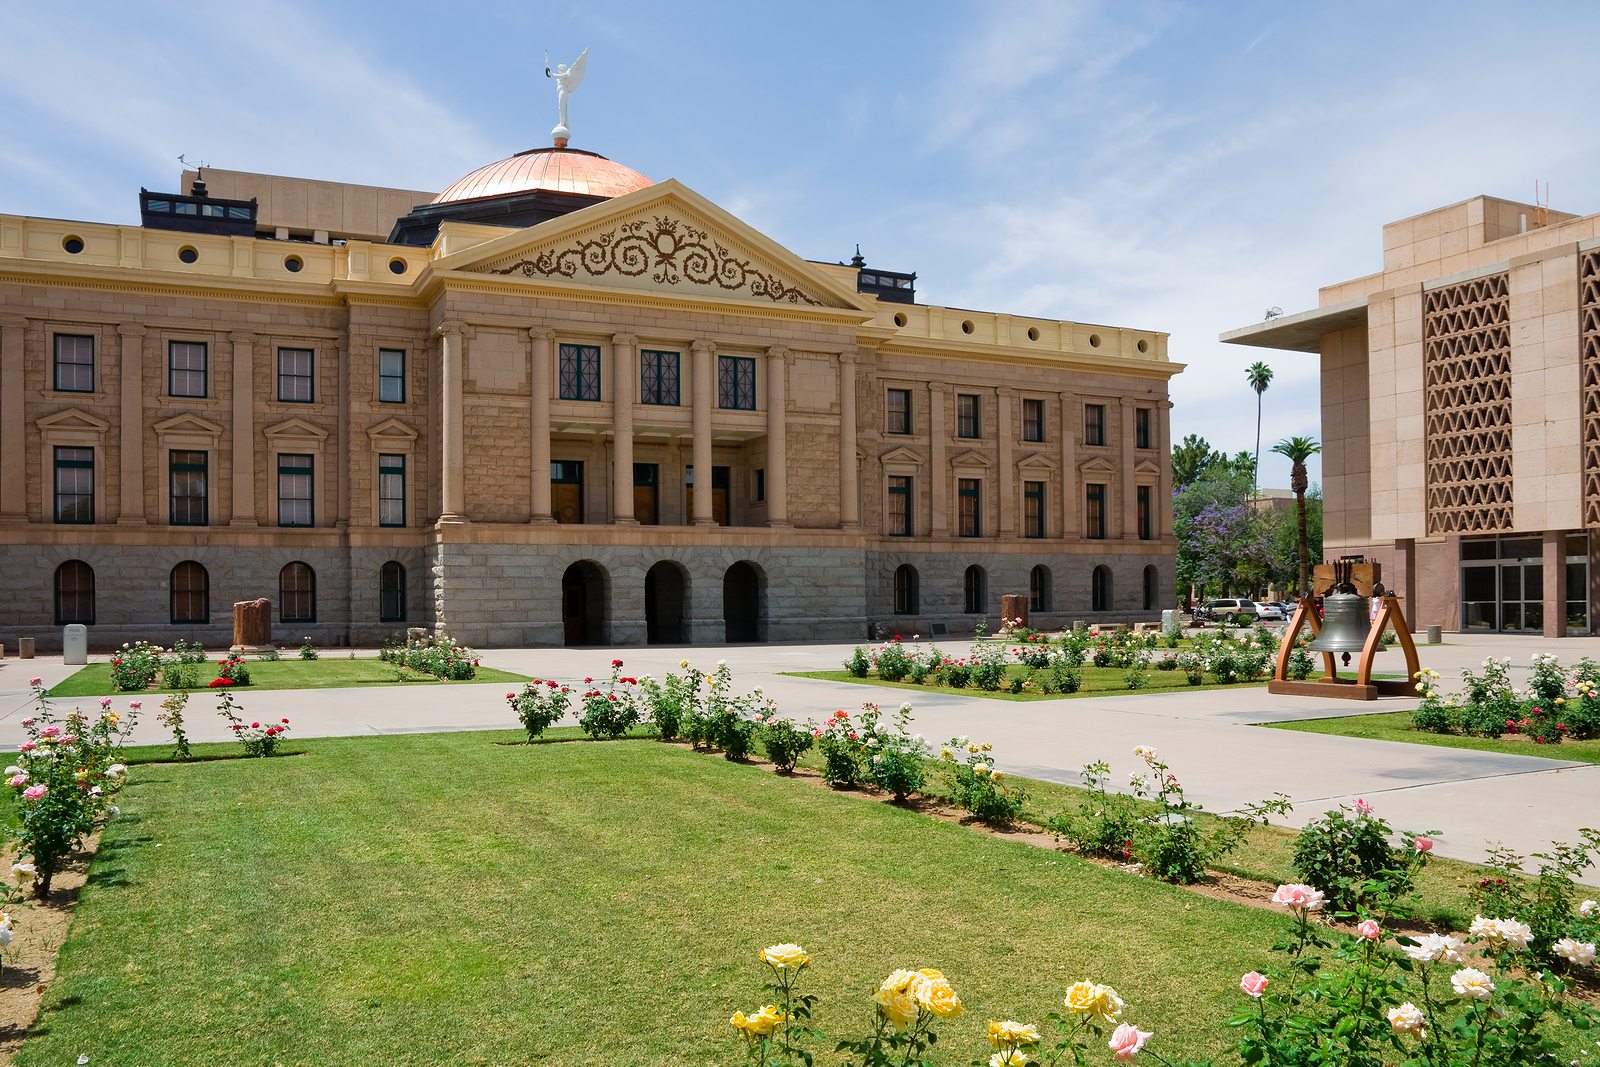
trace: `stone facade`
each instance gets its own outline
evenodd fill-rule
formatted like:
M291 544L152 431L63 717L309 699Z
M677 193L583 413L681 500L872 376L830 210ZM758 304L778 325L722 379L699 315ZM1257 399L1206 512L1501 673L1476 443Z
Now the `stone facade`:
M1168 379L1182 367L1167 360L1165 334L892 302L858 291L858 267L803 261L676 182L665 181L519 229L445 220L429 248L378 242L376 212L410 194L260 177L277 222L252 238L0 215L0 641L30 634L50 648L61 623L92 609L94 646L192 636L215 648L228 641L232 602L265 596L312 619L273 618L279 643L374 644L406 626L436 626L478 645L860 638L869 626L995 624L1001 594L1028 592L1036 566L1049 570L1040 620L1152 618L1173 599ZM209 615L174 590L180 564L204 567ZM894 572L917 568L917 603L897 602ZM229 195L252 196L252 175L228 174ZM285 228L332 242L280 239ZM976 602L967 574L985 571Z
M1586 505L1600 493L1600 374L1594 354L1600 325L1600 214L1581 217L1490 197L1478 197L1384 226L1382 271L1322 289L1319 308L1226 333L1224 341L1313 353L1321 358L1325 539L1328 556L1363 554L1383 563L1386 583L1402 593L1414 626L1438 624L1447 629L1539 632L1550 637L1592 633L1600 619L1600 508Z

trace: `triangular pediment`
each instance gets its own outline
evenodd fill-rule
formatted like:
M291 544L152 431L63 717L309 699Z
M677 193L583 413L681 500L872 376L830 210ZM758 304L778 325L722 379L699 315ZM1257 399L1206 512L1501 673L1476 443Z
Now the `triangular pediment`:
M988 468L994 464L982 453L974 450L968 450L953 455L950 459L950 465L955 468L973 468L977 467Z
M919 465L923 462L920 455L911 449L904 446L899 446L882 453L879 458L881 463L886 464Z
M312 438L322 441L329 436L328 432L300 418L296 417L267 428L262 432L268 438Z
M673 179L486 242L439 259L432 265L436 272L453 271L591 288L646 292L787 308L841 309L861 313L863 320L873 314L869 300L851 291L808 262Z
M222 435L224 429L221 425L191 413L183 413L153 424L153 429L160 435L171 436L176 435L199 436L218 438Z
M1046 456L1040 453L1030 453L1017 462L1017 468L1024 470L1054 471L1058 465Z
M1104 456L1097 456L1080 463L1079 470L1086 474L1115 475L1118 471L1117 466Z
M1161 474L1161 467L1155 460L1148 458L1142 458L1135 463L1135 473L1157 475Z
M85 432L102 433L110 428L109 422L80 409L66 409L41 418L35 424L41 431L68 432Z
M366 432L371 440L389 440L402 439L408 441L414 441L419 437L418 433L396 418L391 417L368 428Z

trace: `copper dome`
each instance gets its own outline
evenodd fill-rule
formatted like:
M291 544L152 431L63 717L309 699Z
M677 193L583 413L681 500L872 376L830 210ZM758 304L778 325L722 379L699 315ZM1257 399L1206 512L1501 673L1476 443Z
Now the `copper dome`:
M457 180L434 198L433 204L463 201L535 191L549 191L609 198L624 195L652 185L652 181L632 169L594 153L576 149L551 147L526 151L479 168Z

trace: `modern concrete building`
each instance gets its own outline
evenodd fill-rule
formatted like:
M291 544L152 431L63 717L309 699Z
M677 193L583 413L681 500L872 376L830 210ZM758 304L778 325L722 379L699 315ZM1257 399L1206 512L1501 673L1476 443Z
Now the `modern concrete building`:
M375 643L407 625L437 626L476 644L707 642L863 636L870 621L907 633L995 622L1001 594L1028 592L1040 621L1147 619L1173 599L1168 380L1182 368L1168 360L1164 333L919 305L914 274L802 259L674 180L656 182L591 152L556 147L520 153L473 171L439 194L212 170L183 177L188 194L141 193L141 226L0 215L0 641L31 634L47 645L63 623L86 621L99 648L131 639L227 641L233 601L269 596L281 639Z
M1447 629L1542 633L1550 637L1592 633L1597 619L1600 539L1591 534L1600 524L1600 214L1580 217L1482 195L1384 226L1382 271L1321 289L1318 308L1231 331L1221 339L1233 343L1320 355L1325 543L1328 556L1363 554L1383 562L1385 582L1404 596L1413 625L1441 624Z

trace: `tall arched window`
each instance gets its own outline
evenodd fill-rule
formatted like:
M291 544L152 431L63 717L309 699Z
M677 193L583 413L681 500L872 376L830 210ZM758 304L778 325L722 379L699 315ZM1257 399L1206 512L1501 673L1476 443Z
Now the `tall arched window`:
M901 564L894 573L894 613L898 615L915 615L919 613L919 576L916 568L908 564Z
M1144 569L1143 575L1144 587L1144 601L1143 605L1145 610L1155 610L1160 604L1160 583L1158 567L1148 564Z
M1052 610L1052 577L1049 568L1043 565L1037 565L1030 571L1030 610L1036 612L1048 612Z
M1091 611L1110 611L1113 599L1112 574L1110 568L1104 565L1099 565L1093 569L1091 583Z
M55 571L55 621L57 625L76 624L93 625L95 621L95 579L93 570L88 564L80 560L70 560L62 563Z
M966 569L964 580L965 612L969 614L980 614L984 612L987 598L986 587L986 574L983 568L973 564Z
M398 561L388 561L380 568L380 621L397 622L406 620L406 570Z
M295 561L284 566L280 573L279 604L281 621L285 623L296 622L314 622L316 617L315 604L315 573L305 562Z
M209 576L205 567L196 561L184 561L174 566L169 579L171 594L171 623L176 624L209 624Z

